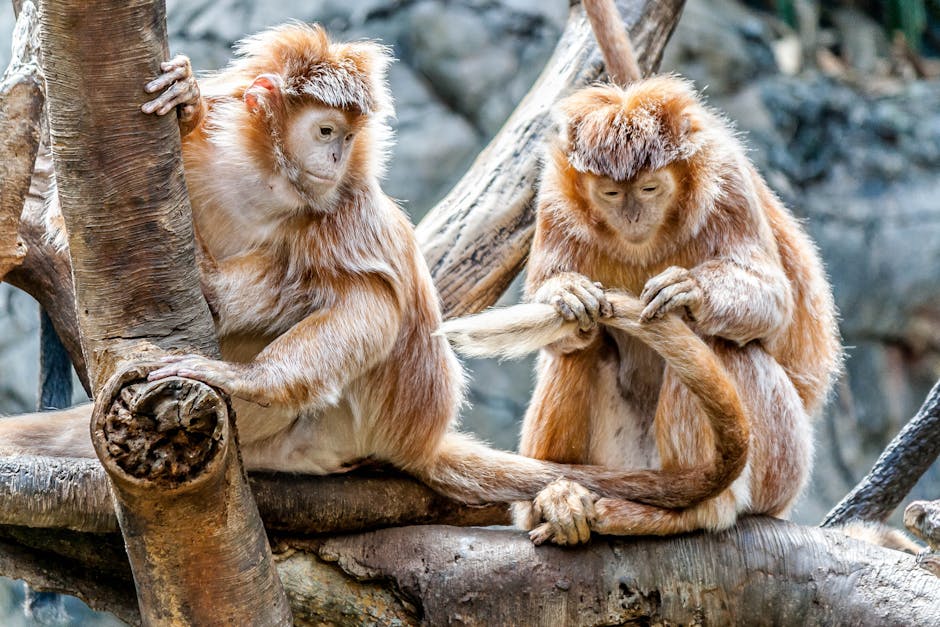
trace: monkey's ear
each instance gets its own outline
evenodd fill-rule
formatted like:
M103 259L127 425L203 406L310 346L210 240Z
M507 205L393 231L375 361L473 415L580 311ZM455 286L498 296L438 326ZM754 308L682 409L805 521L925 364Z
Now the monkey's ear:
M267 73L257 76L249 87L245 90L243 98L248 108L251 113L264 112L269 115L280 102L282 91L282 79L276 74Z

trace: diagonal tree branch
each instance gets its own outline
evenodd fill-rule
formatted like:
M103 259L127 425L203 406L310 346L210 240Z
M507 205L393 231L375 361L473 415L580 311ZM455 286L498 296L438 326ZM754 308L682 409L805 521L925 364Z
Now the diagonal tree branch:
M825 517L822 526L830 527L844 524L853 520L874 521L884 522L908 494L923 474L940 457L940 381L938 381L916 414L889 444L866 476Z
M27 244L19 233L19 222L30 183L41 136L42 111L44 102L43 85L39 63L38 13L32 2L27 1L17 20L13 36L13 48L12 59L0 83L0 181L4 181L0 189L0 281L12 270L22 264L27 252Z

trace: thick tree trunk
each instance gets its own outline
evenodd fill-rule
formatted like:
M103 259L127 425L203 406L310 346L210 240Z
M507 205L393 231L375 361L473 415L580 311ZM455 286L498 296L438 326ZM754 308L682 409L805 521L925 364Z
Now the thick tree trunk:
M62 0L45 4L41 15L43 58L47 87L50 135L61 208L67 226L82 346L96 403L91 438L112 484L115 505L134 576L144 624L289 624L291 615L238 455L232 415L227 399L204 384L179 378L147 384L145 363L171 350L219 355L211 317L200 291L195 261L191 214L183 176L179 137L173 117L147 117L138 110L145 97L142 82L159 72L159 62L166 58L165 7L160 0L104 1Z

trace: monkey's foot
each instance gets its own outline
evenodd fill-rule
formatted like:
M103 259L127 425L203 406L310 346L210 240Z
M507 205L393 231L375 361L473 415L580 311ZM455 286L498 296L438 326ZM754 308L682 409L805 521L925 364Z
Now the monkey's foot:
M582 331L588 331L596 327L598 318L612 316L613 308L607 300L601 284L597 283L578 273L565 272L557 275L546 281L535 294L534 301L553 305L566 321L577 321Z
M200 98L200 92L196 80L193 75L189 58L183 55L178 55L169 61L161 63L162 74L145 85L144 90L149 93L155 93L165 89L158 97L142 105L141 110L145 113L152 114L165 115L179 106L179 117L182 122L187 122L197 115Z
M702 290L690 271L684 268L673 266L648 280L640 297L645 307L640 317L641 321L646 321L663 316L669 312L685 308L694 317L701 306L703 298Z
M250 364L241 364L209 359L199 355L171 355L159 361L168 364L148 373L148 380L153 381L173 376L177 376L197 380L222 390L231 396L266 406L270 404L264 392L264 387Z
M533 512L536 518L543 522L529 532L529 537L538 546L547 541L560 545L574 545L587 542L590 537L590 530L595 518L594 504L598 497L579 484L565 479L559 479L550 484L537 495L533 503Z

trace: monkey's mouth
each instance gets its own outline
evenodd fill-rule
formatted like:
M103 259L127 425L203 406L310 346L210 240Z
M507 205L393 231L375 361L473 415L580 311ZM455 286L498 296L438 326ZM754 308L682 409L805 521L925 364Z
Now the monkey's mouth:
M330 177L319 173L314 172L308 169L304 170L305 175L315 183L326 184L335 184L336 180L334 177Z

